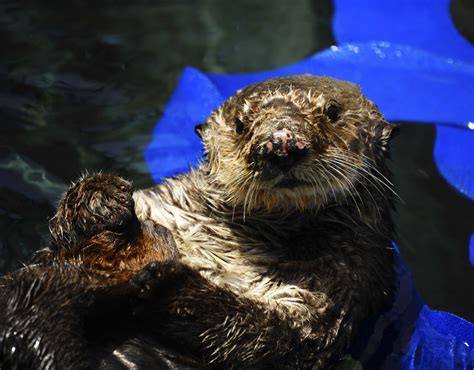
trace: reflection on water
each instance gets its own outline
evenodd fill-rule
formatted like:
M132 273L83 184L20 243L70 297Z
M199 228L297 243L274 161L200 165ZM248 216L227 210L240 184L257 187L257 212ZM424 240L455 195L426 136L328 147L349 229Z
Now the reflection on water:
M19 266L18 261L27 261L31 252L47 241L47 220L54 212L55 201L69 183L85 171L111 171L131 179L138 188L152 185L142 154L156 120L160 115L182 69L189 64L210 72L236 73L263 70L295 62L335 43L331 30L332 5L330 1L304 0L293 2L272 0L228 2L216 0L140 1L79 1L57 2L42 0L20 2L0 0L0 41L3 49L0 68L0 271L9 271ZM430 304L474 319L474 300L468 280L473 281L473 269L467 265L467 231L474 216L472 203L467 203L440 178L431 161L432 126L408 126L395 143L393 168L400 194L408 204L398 206L397 222L400 236L400 247L415 276L422 293Z
M11 153L4 156L0 160L0 186L11 191L20 193L36 201L46 200L54 207L56 203L58 195L66 191L68 187L61 181L50 176L45 169L16 153Z

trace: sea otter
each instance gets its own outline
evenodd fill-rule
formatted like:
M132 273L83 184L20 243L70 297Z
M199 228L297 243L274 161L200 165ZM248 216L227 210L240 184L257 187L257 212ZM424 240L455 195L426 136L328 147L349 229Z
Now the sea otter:
M100 174L82 179L65 195L51 224L52 245L38 253L31 268L47 269L47 276L72 267L74 276L90 276L76 286L93 285L92 303L80 312L88 312L100 302L101 312L113 311L114 307L107 306L107 293L126 303L119 311L133 323L119 339L110 342L95 355L94 364L106 365L112 359L131 360L120 348L138 335L153 341L148 348L165 344L200 366L268 368L329 368L343 356L362 321L387 303L393 289L393 225L390 214L394 194L385 162L394 128L354 84L326 77L301 75L267 80L240 90L213 113L197 130L204 143L206 160L188 173L166 180L159 186L131 194L129 183L119 178ZM85 350L91 347L84 333L80 340ZM2 315L16 316L9 311Z

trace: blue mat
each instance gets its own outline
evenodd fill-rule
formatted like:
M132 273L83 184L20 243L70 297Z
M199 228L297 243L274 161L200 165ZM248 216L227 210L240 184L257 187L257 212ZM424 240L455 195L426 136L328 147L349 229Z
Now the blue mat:
M154 130L152 140L144 154L154 181L187 171L202 158L202 144L194 133L194 126L205 121L209 114L237 90L249 84L277 76L305 73L330 76L355 82L361 86L364 93L375 102L389 121L405 121L436 124L437 134L434 152L434 160L440 172L453 187L466 196L466 202L474 199L474 47L461 37L453 25L449 15L449 0L407 0L365 1L335 0L334 31L338 44L296 64L273 70L250 74L228 75L207 74L192 68L186 68L163 114ZM400 256L397 261L398 292L395 303L391 309L370 322L355 347L354 356L370 369L474 369L474 325L449 313L435 311L424 305ZM474 266L474 233L470 241L470 261Z

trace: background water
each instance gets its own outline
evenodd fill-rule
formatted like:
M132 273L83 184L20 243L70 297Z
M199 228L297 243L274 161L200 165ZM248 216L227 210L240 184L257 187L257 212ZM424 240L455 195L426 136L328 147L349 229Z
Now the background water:
M137 189L153 185L141 153L151 138L151 131L184 67L191 65L206 71L228 73L259 71L292 63L335 44L331 29L332 1L302 0L297 2L266 0L221 1L217 0L129 1L10 1L0 0L0 273L15 269L48 240L47 219L53 214L58 196L85 170L114 172L132 180ZM394 141L392 166L398 191L404 202L397 205L396 220L399 246L425 299L432 307L453 312L474 321L474 268L469 265L467 243L474 226L474 204L452 189L436 170L431 153L435 135L434 126L402 123L402 134ZM453 19L464 36L473 40L474 4L466 0L452 2Z

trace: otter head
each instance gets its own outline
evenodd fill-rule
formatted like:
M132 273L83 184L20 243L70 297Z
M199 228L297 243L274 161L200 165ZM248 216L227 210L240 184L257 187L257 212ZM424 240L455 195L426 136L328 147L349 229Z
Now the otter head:
M387 152L387 144L394 126L386 122L376 106L361 94L358 85L330 78L305 75L272 79L249 86L239 91L212 114L202 128L201 135L205 146L211 178L223 187L231 204L248 210L257 209L300 209L317 208L334 199L343 199L353 192L359 180L366 178L375 170L380 167Z

